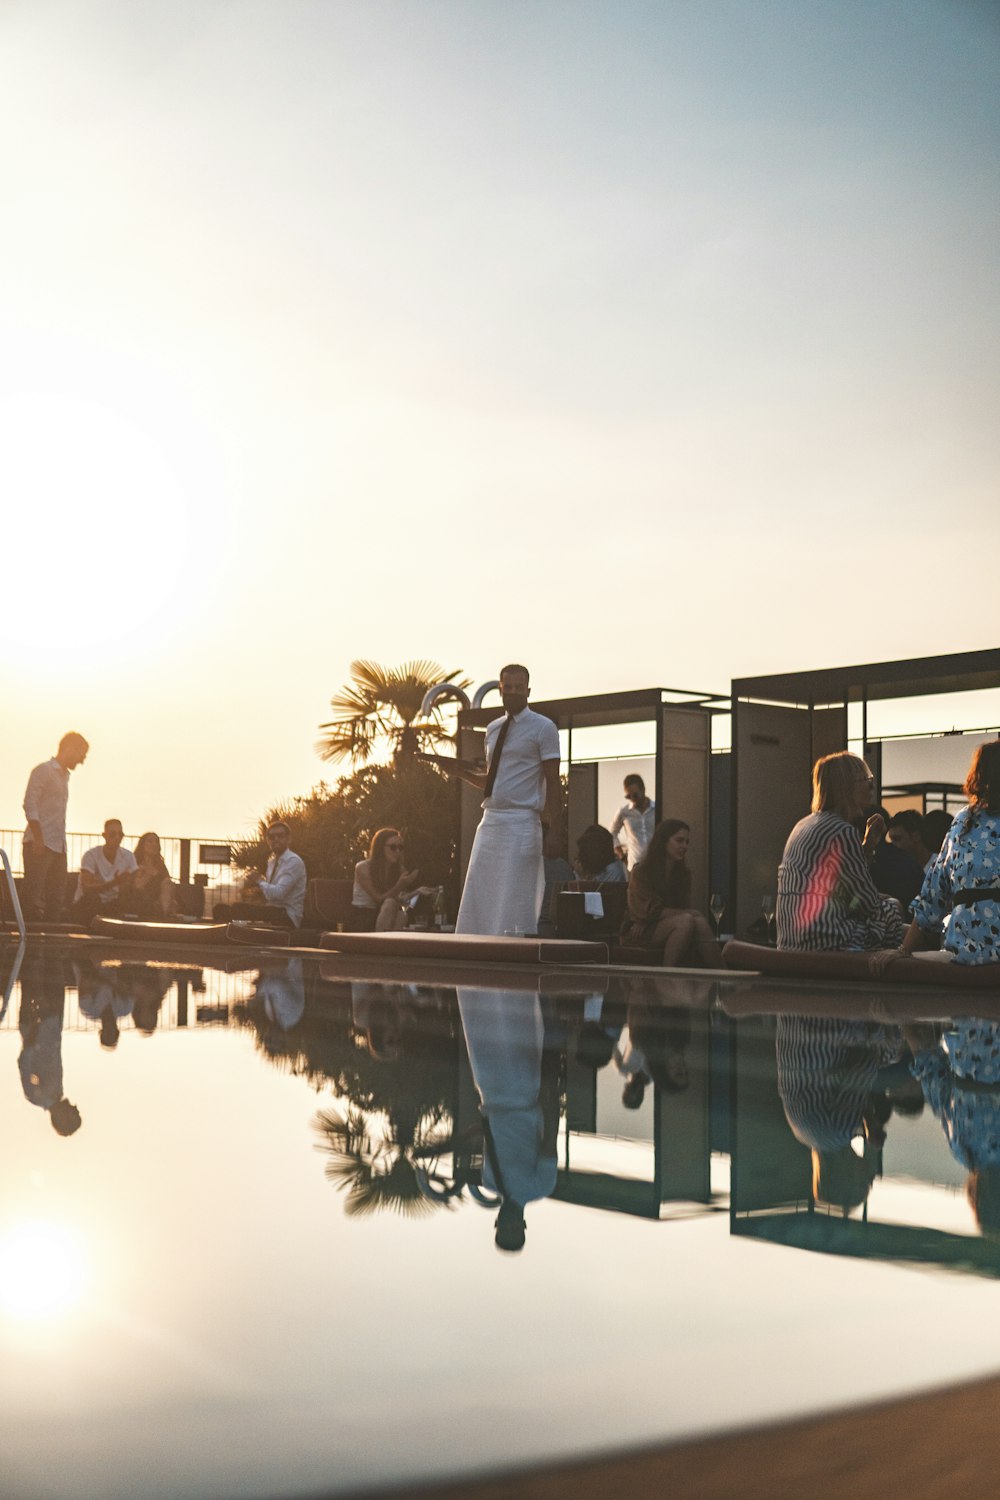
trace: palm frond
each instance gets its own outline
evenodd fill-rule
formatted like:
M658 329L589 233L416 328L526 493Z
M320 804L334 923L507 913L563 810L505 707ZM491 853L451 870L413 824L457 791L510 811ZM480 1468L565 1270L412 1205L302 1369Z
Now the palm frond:
M316 745L318 755L328 761L347 759L360 766L372 757L375 742L384 738L392 747L396 761L408 759L421 745L437 746L445 739L440 712L435 708L428 723L413 727L428 688L445 681L465 689L471 682L456 669L447 674L439 664L427 659L414 659L394 668L366 659L351 662L351 679L329 701L336 717L319 727L325 733Z

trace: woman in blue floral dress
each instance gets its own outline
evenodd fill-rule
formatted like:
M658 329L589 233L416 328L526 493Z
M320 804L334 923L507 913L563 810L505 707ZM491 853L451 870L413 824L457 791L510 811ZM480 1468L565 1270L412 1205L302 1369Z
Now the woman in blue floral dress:
M914 919L898 951L906 956L918 949L923 935L944 933L942 950L956 962L969 965L1000 964L1000 740L984 744L977 748L964 786L970 805L959 813L948 832L939 855L926 874L922 889L913 907Z

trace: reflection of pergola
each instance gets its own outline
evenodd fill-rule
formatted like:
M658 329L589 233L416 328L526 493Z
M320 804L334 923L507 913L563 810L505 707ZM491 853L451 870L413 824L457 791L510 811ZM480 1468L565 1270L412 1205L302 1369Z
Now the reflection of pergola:
M567 735L568 787L567 823L571 853L581 831L598 820L598 761L574 761L573 734L575 730L648 723L655 725L655 778L649 792L660 810L668 807L691 824L693 834L691 860L694 890L700 906L708 906L709 797L712 713L729 712L729 697L691 690L654 688L535 702L529 706L550 719ZM469 759L481 758L484 728L501 712L496 706L458 711L458 756ZM481 794L463 783L461 796L460 869L463 880L475 831L479 821Z
M874 772L881 782L881 745L868 739L868 704L878 701L1000 688L1000 648L948 655L738 679L732 682L733 730L733 849L736 891L736 930L746 926L759 911L762 896L775 888L776 871L789 830L809 809L812 764L819 756L848 748L848 704L861 705L861 742Z

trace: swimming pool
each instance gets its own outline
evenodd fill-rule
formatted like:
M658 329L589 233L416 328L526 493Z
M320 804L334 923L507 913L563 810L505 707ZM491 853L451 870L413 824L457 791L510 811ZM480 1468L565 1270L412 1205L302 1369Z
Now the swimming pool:
M1000 1255L967 1201L968 1160L955 1152L955 1111L938 1110L906 1065L900 1021L821 1013L845 1009L841 991L663 976L486 971L458 987L441 974L378 973L358 962L241 954L220 969L194 955L143 964L127 953L50 944L29 950L0 1027L0 1138L8 1145L0 1207L0 1329L7 1417L3 1464L10 1492L25 1496L309 1496L506 1472L573 1456L620 1451L883 1398L997 1370ZM928 1281L945 1340L914 1337L914 1300L927 1298ZM971 1091L984 1116L995 1098L988 1087ZM870 1350L906 1349L906 1359L871 1359ZM862 1195L847 1217L831 1203ZM831 1172L813 1193L816 1159Z

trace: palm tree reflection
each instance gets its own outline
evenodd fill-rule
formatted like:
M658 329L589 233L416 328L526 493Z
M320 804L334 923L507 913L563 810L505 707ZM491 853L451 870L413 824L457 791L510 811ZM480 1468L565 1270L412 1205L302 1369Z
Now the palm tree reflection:
M327 1156L325 1175L340 1190L347 1190L345 1212L351 1216L365 1216L386 1209L411 1217L425 1217L439 1207L451 1208L450 1197L426 1194L421 1184L422 1169L417 1165L422 1156L438 1154L447 1143L441 1139L442 1111L434 1109L414 1116L411 1111L390 1111L383 1115L366 1115L349 1103L345 1108L334 1107L318 1110L312 1125L319 1136L318 1148ZM385 1124L381 1136L374 1127L380 1119Z

